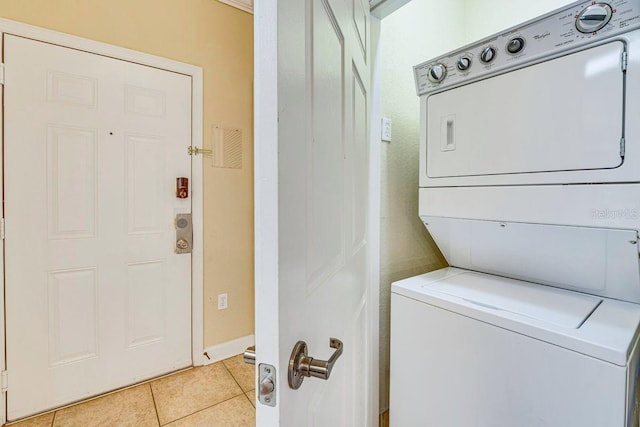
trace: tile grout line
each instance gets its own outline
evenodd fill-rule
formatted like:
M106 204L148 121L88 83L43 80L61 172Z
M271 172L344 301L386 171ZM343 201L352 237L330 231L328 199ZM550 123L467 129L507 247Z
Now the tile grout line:
M253 392L254 393L254 397L255 399L255 394L256 390L255 389L244 393L245 397L249 400L250 403L253 407L255 411L256 407L251 399L248 395L249 392Z
M231 397L227 399L221 401L217 403L201 409L189 414L182 416L171 421L165 424L161 424L161 427L169 425L175 422L199 413L212 408L221 404L237 398L241 396L243 394L239 394Z
M221 361L222 364L226 370L242 392L242 393L246 395L246 394L242 387L229 368L227 367L223 359L223 361ZM224 359L227 360L229 359Z
M256 389L255 388L251 390L247 391L244 391L243 387L241 386L236 378L231 371L226 365L224 362L224 360L228 360L231 358L227 358L221 361L226 370L227 370L236 383L240 388L244 395L249 401L249 402L254 409L255 411L256 407L253 402L249 397L247 394L248 393L252 391L253 391L255 396ZM254 377L255 375L255 370L254 372ZM236 357L238 356L233 356Z
M231 400L239 397L243 395L248 399L244 391L232 373L226 365L222 359L221 361L212 363L212 364L206 366L213 366L216 364L221 364L230 376L234 381L238 387L240 389L241 393L230 397L214 404L201 409L189 414L183 416L170 421L165 424L160 424L159 418L158 421L160 426L166 426L171 424L177 421L191 416L204 411ZM251 402L249 402L252 406Z
M158 380L174 376L194 369L194 366L190 366L185 368L180 369L155 377L131 384L83 399L72 402L59 407L19 419L15 421L12 421L10 425L21 423L38 417L54 413L54 421L56 413L63 410L84 405L90 402L96 401L109 396L118 394L125 391L154 382Z
M156 403L154 394L153 389L150 382L148 384L151 394L155 412L156 414L156 418L158 422L158 426L162 425L161 424L159 419L159 415L157 405Z
M159 426L164 426L204 411L239 397L242 395L248 400L250 405L255 409L255 406L252 402L247 393L251 392L255 392L255 388L249 391L245 391L234 374L222 359L221 363L225 370L233 380L240 391L237 395L235 394L226 399L191 413L162 424L159 418L158 404L155 399L155 395L151 383L159 379L172 376L194 369L194 367L170 373L170 374L157 378L151 379L144 382L133 385L101 395L79 402L63 407L53 411L53 415L51 423L49 427L54 427L59 409L80 406L94 400L99 400L110 395L114 395L129 389L135 388L136 386L147 385L151 394L157 421Z

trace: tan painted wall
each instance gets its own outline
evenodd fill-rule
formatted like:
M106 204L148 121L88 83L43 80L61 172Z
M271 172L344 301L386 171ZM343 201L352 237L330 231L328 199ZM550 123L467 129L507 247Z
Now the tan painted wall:
M5 18L144 52L204 67L204 147L210 147L212 142L212 128L218 124L236 127L243 131L244 146L243 155L244 164L241 170L212 168L210 159L204 159L204 347L252 334L254 330L253 245L253 116L252 108L253 54L253 15L213 0L0 0L0 16ZM217 294L227 292L229 296L229 309L217 311Z

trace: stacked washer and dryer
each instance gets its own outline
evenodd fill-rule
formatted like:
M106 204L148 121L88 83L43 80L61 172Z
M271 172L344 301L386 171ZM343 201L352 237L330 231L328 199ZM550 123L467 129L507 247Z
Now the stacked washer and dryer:
M613 0L609 2L578 1L563 8L415 67L416 86L421 100L421 132L419 214L451 267L393 283L391 310L391 387L390 418L392 427L573 427L638 427L640 287L640 0Z

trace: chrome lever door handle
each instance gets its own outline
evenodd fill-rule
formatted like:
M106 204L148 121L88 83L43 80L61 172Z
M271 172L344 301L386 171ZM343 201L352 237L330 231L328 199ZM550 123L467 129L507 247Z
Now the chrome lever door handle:
M306 377L313 377L328 380L335 364L337 360L341 355L343 351L343 343L339 340L335 338L330 338L330 348L336 349L328 361L318 360L308 356L308 351L307 344L303 341L298 341L294 347L290 358L288 370L288 382L290 387L295 390L299 388Z
M303 364L303 369L308 369L310 376L326 380L328 380L334 365L343 352L343 343L339 340L335 338L330 338L330 347L335 350L331 357L326 361L310 358L308 368Z

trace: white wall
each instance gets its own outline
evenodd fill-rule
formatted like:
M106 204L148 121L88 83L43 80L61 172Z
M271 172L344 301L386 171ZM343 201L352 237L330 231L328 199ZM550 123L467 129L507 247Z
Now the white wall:
M418 218L419 103L415 91L412 69L415 65L479 39L560 7L571 2L564 0L413 0L382 21L380 56L382 72L381 97L382 116L393 119L393 138L391 143L381 142L381 250L380 319L380 410L388 409L390 284L394 281L444 267L445 261ZM406 333L419 333L421 327L437 327L433 325L416 325L414 330ZM406 363L419 363L418 359Z
M564 0L484 0L463 0L465 4L464 9L464 32L465 44L470 43L523 22L552 11L573 2ZM425 0L412 0L415 2L421 2Z
M382 115L393 119L393 137L391 143L383 142L381 148L381 238L380 333L380 409L385 410L388 406L390 285L392 281L420 274L445 266L445 262L418 217L417 192L418 188L419 104L414 85L412 66L429 58L453 49L462 43L462 34L457 31L464 13L461 0L413 0L382 21L380 54L382 71L381 105Z

